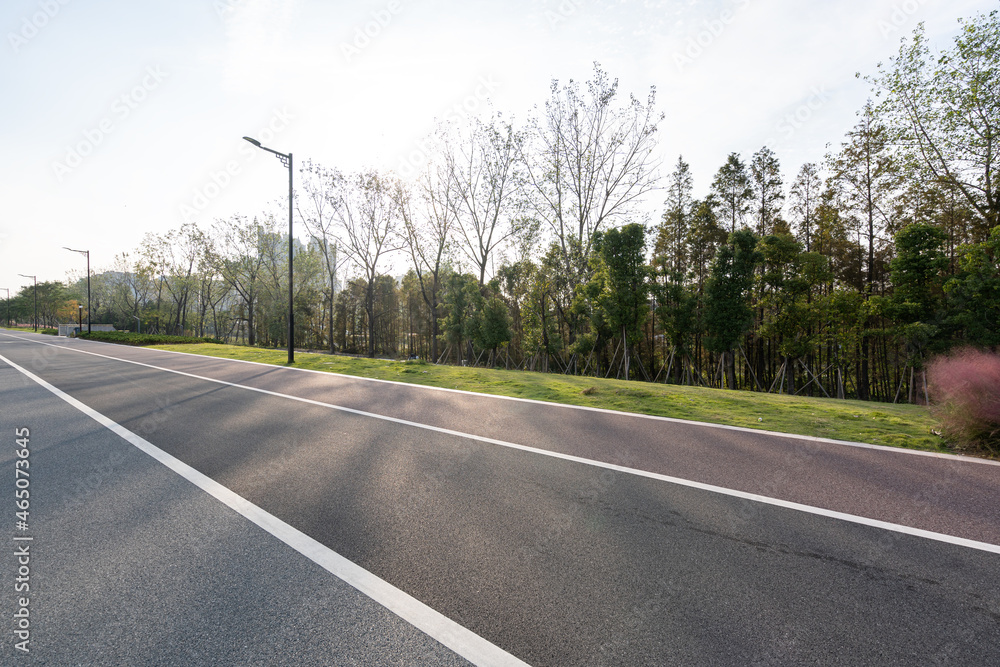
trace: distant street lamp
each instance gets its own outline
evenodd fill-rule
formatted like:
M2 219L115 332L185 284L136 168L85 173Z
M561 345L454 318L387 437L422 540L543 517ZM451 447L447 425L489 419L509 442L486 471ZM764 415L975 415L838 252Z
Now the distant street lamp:
M62 247L65 249L82 254L85 254L87 258L87 292L88 314L88 334L91 333L91 302L90 297L91 293L90 284L90 263L89 250L76 250L66 247ZM82 322L81 324L81 330L82 328Z
M37 300L37 277L24 274L18 274L19 276L24 277L32 278L34 282L34 291L33 289L34 297L34 331L37 332L38 328Z
M288 356L287 360L290 365L294 362L294 325L293 302L293 158L292 153L284 154L266 147L255 139L244 136L243 139L260 148L277 156L282 163L288 170L288 177L289 191L288 196L289 210L288 273L289 287L288 310Z
M9 288L1 288L6 291L7 295L5 302L6 302L6 307L7 315L6 319L8 329L10 326L10 299Z

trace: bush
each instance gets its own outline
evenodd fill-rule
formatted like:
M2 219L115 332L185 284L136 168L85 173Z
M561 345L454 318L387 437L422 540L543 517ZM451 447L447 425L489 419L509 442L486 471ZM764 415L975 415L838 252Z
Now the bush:
M152 334L141 334L124 331L116 331L114 332L101 332L81 333L77 337L89 340L139 346L169 344L222 343L218 338L201 338Z
M947 356L936 357L928 366L929 391L934 404L933 410L943 426L943 434L959 448L983 452L996 456L1000 454L1000 356L969 348L965 348Z

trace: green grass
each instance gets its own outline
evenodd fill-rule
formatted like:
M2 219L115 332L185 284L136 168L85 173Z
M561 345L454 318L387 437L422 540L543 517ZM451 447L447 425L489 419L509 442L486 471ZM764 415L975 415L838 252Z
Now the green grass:
M926 407L745 392L518 371L433 365L422 362L403 362L297 352L294 367L365 377L600 408L805 435L936 452L949 452L942 439L930 432L940 427ZM155 348L286 366L287 352L220 344L156 345Z

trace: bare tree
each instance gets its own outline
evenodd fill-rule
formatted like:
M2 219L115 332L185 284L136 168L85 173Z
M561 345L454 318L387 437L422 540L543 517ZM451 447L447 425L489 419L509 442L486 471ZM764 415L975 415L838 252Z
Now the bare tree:
M548 223L566 259L570 258L573 244L579 244L582 257L575 262L579 271L585 270L595 233L610 222L625 221L634 210L634 205L656 187L658 163L654 155L656 125L664 117L655 113L655 88L650 89L646 105L631 95L627 106L614 107L619 86L595 62L593 79L586 84L586 94L573 79L560 88L558 81L553 81L543 115L532 123L533 157L525 161L533 208L538 218Z
M455 210L462 241L461 248L477 269L480 287L484 284L488 265L497 248L518 232L524 206L519 195L523 191L524 167L520 159L523 152L524 134L515 129L512 122L503 120L497 116L486 122L476 119L471 120L467 135L461 134L449 145L445 144L445 157L448 173L448 182L454 191L450 198Z
M392 180L372 170L368 170L347 178L335 199L335 215L344 234L346 254L363 272L366 281L365 290L365 307L368 329L368 357L374 357L376 320L375 305L375 285L380 261L387 255L402 248L399 226L401 221L400 211L392 196L395 186Z
M326 168L307 160L301 170L297 211L299 216L322 258L326 281L326 298L328 302L328 325L329 347L331 354L335 349L334 334L334 317L336 293L338 285L337 276L340 265L340 258L338 252L338 239L336 235L337 212L340 202L337 193L343 189L344 177L340 170Z
M422 297L430 312L431 322L431 358L436 362L438 358L438 339L440 332L439 318L445 265L452 242L451 236L456 223L457 205L453 198L456 191L452 180L453 172L446 167L440 168L429 167L418 181L415 194L398 181L394 191L394 199L400 211L404 227L404 237L419 284Z

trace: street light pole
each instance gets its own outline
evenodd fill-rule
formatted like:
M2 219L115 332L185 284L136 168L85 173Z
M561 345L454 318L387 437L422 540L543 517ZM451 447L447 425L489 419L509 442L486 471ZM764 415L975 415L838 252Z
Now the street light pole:
M244 135L243 139L260 148L277 156L282 163L288 170L288 207L289 211L288 224L288 280L289 284L288 303L288 364L294 363L294 320L293 297L293 157L292 153L284 154L261 145L259 141Z
M88 314L88 334L91 333L91 296L90 273L90 263L89 250L76 250L66 247L63 248L81 254L85 254L87 258L87 292ZM82 322L81 324L81 330L82 328Z
M31 276L24 274L18 274L19 276L24 277L32 278L34 283L33 296L34 294L34 331L37 332L38 328L37 305L37 276Z
M3 288L7 294L6 301L5 299L6 305L6 309L7 313L6 320L8 329L10 326L10 305L9 300L10 302L9 288Z

